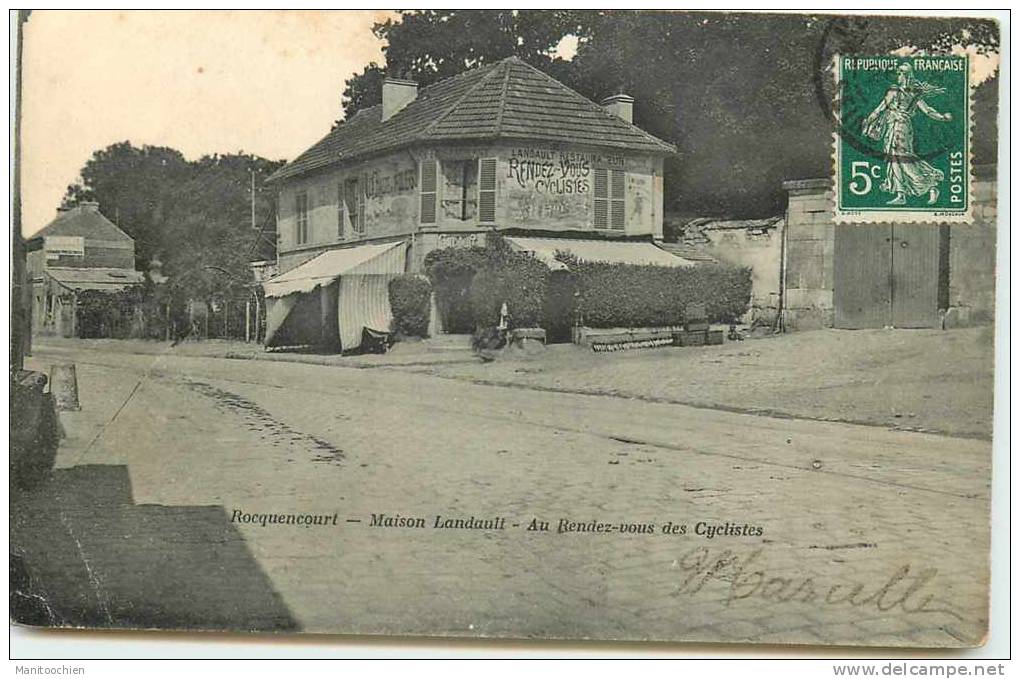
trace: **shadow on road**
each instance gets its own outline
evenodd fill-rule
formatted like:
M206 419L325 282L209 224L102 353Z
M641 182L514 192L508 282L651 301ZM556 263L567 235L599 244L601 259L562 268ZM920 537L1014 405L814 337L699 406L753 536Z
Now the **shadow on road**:
M296 622L249 550L242 535L230 524L222 506L171 506L134 504L126 465L85 465L55 470L50 481L30 491L11 492L11 620L28 625L115 628L140 628L275 631L297 630Z

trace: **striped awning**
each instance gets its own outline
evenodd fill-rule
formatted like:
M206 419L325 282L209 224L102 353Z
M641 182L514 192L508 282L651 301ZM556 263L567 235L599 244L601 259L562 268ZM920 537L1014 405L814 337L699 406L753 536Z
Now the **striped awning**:
M295 268L269 279L263 284L266 297L274 298L283 297L291 294L310 292L321 286L328 285L344 274L395 274L404 272L405 266L406 240L379 244L368 244L347 248L326 251Z

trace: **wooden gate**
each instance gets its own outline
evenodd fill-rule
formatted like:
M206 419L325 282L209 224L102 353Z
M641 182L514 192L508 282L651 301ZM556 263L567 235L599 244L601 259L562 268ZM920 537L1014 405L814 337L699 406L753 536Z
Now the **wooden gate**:
M834 326L838 328L872 328L889 326L907 328L937 327L938 320L939 242L940 230L930 225L837 225L835 231L833 281Z

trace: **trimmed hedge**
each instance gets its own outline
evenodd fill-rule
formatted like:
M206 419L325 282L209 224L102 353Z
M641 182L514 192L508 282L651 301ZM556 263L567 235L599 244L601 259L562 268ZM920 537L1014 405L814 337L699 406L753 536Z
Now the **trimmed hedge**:
M543 324L547 289L550 271L547 266L530 255L518 253L506 253L499 263L476 274L471 284L470 293L471 307L476 327L489 327L497 325L502 304L506 302L510 316L510 322L513 327L537 327Z
M691 303L704 303L709 321L717 323L732 323L747 311L751 294L751 270L719 264L705 264L684 268L579 261L562 252L557 255L570 268L570 292L576 303L550 304L550 292L558 292L556 286L569 284L552 276L547 266L529 254L513 251L498 234L490 234L485 247L447 248L434 251L425 258L426 270L436 292L437 304L447 332L467 332L498 324L500 305L506 301L513 327L550 327L556 325L572 325L577 316L582 324L592 328L678 326L684 322L684 309ZM551 312L565 317L549 318Z
M430 303L432 287L428 280L416 274L403 274L391 280L388 285L388 294L393 316L391 331L405 336L418 337L427 337L430 317Z
M704 303L709 321L717 323L733 323L748 309L751 293L751 270L724 265L704 264L686 268L674 268L646 265L612 264L596 262L581 262L564 258L573 273L578 292L578 310L582 325L595 328L624 327L646 327L680 325L684 322L684 308L690 303Z
M427 255L424 262L426 274L431 281L436 294L437 309L445 332L454 333L472 333L476 327L470 297L470 286L477 272L487 267L488 260L487 251L482 247L473 246L465 248L451 247L434 250Z
M500 235L489 233L484 247L446 248L435 250L425 257L425 268L436 292L437 306L447 332L472 332L477 328L498 325L501 305L506 302L514 327L542 326L549 268L529 254L514 251Z

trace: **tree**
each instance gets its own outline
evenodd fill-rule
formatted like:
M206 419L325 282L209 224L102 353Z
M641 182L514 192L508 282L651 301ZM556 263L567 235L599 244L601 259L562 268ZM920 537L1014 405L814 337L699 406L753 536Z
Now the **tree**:
M162 238L167 208L172 203L170 193L188 174L188 163L180 152L166 147L144 146L138 149L126 140L95 152L82 169L79 182L68 187L63 202L64 206L72 206L81 201L90 200L98 202L103 213L135 240L136 264L144 270L152 258L162 247Z
M177 185L171 193L172 205L168 211L164 234L162 254L165 274L169 276L171 284L185 291L193 298L208 299L215 296L230 297L243 294L243 287L251 281L250 261L264 258L269 238L275 237L275 193L265 188L264 179L282 164L246 154L204 156L190 164L188 179ZM255 229L251 223L251 170L255 170Z
M924 50L946 50L957 44L975 44L986 50L998 49L998 29L993 21L968 18L953 19L706 13L611 12L602 19L590 40L584 42L572 64L574 88L597 101L622 89L635 97L634 121L646 130L678 145L678 155L667 160L665 178L667 212L690 216L707 214L734 217L764 217L781 212L786 201L780 183L788 179L828 176L835 125L831 111L833 77L830 67L834 53L886 53L908 45ZM993 121L975 131L975 149L994 147L995 83L981 85L975 99L992 113L975 111L979 126L984 116Z
M972 18L848 17L700 12L564 11L402 11L399 18L374 26L376 36L386 41L386 67L374 65L348 81L344 96L346 115L380 100L381 81L387 73L412 77L424 86L467 69L514 54L594 100L623 91L635 97L634 120L642 128L678 146L678 154L667 159L665 170L666 210L676 216L713 215L735 217L764 217L781 212L786 201L780 184L787 179L827 176L831 163L833 79L830 67L834 53L885 53L908 46L923 50L943 51L963 43L985 51L998 50L998 26L994 21ZM975 157L978 162L994 160L996 143L997 78L990 79L975 91ZM554 56L554 48L569 34L578 37L578 53L570 62Z
M145 146L139 149L124 141L96 152L81 171L81 181L69 187L63 203L70 206L81 200L96 200L104 214L136 240L136 269L147 270L152 259L160 258L171 287L192 299L229 295L250 280L249 261L275 257L275 193L265 187L264 180L284 163L246 154L208 155L190 163L175 149ZM251 170L255 171L255 229L251 223Z
M411 78L424 87L473 67L489 64L513 55L557 77L568 77L569 63L553 53L564 36L576 36L580 41L589 38L603 14L589 11L562 10L401 10L399 20L389 19L372 27L376 37L385 41L386 67L373 63L347 81L341 99L346 120L361 109L381 102L381 83L386 75Z
M386 74L386 70L375 62L371 62L362 72L347 80L341 98L341 106L348 121L355 112L380 104L382 100L382 87ZM334 127L343 123L343 118L335 122Z

